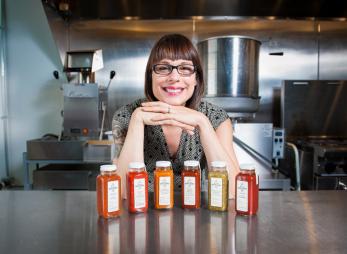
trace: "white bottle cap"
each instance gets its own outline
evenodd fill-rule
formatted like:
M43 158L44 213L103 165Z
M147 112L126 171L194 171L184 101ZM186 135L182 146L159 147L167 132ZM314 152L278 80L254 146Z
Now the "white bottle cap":
M128 166L129 169L138 169L146 167L144 166L146 165L142 162L130 162Z
M226 162L224 161L212 161L211 163L211 167L218 167L219 168L226 167Z
M255 170L255 165L251 163L243 163L245 164L240 164L240 170Z
M169 161L156 161L156 167L170 167L171 166L171 162Z
M108 165L101 165L100 167L100 171L103 172L108 172L112 171L117 170L117 166L112 164Z
M199 165L199 161L193 160L186 160L188 161L184 161L184 166L189 167L198 167Z

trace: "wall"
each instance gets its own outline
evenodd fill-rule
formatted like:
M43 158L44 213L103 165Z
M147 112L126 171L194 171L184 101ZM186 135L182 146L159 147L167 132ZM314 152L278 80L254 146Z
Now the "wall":
M7 73L8 101L9 116L8 120L9 130L7 135L9 143L8 157L9 161L10 176L16 178L16 184L22 184L23 180L23 176L22 153L26 151L26 141L30 139L38 138L47 133L54 133L59 134L61 130L62 120L60 113L62 106L62 95L60 89L60 83L53 78L52 72L57 69L61 71L62 67L57 48L51 34L43 8L40 0L5 0L6 27L7 47Z

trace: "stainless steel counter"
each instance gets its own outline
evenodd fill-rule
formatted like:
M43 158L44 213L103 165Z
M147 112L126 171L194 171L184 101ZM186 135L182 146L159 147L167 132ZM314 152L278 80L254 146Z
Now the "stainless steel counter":
M312 192L260 192L260 207L257 217L248 217L236 216L234 210L234 202L230 201L229 212L212 212L204 208L193 211L184 210L179 207L180 199L176 196L176 205L173 210L159 211L152 208L145 214L129 214L125 209L120 218L109 220L99 219L96 212L96 193L87 191L0 191L0 253L65 253L210 253L317 253L346 253L347 247L347 192L328 191Z

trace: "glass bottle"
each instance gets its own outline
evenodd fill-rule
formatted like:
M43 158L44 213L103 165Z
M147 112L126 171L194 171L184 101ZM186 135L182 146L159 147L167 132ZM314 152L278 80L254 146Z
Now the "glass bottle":
M148 208L148 175L145 168L145 164L141 162L131 162L128 167L127 179L128 195L128 208L129 212L134 212L132 213L141 212L146 212Z
M250 164L240 164L240 173L236 177L236 182L235 200L236 204L235 205L236 213L242 215L253 215L257 213L258 207L258 200L259 184L258 177L256 174L254 165Z
M156 209L159 209L172 208L174 203L174 193L173 172L170 161L157 161L156 164L156 168L154 172L154 190L155 200L154 205Z
M200 172L199 161L189 160L188 161L184 161L184 169L183 169L181 174L182 184L182 208L200 208Z
M226 169L226 163L223 161L211 161L211 167L208 173L208 209L216 211L226 211L228 208L228 172Z
M100 173L97 177L96 183L97 195L97 208L99 216L106 218L115 217L119 216L121 212L121 180L120 176L116 172L117 168L116 165L100 165Z

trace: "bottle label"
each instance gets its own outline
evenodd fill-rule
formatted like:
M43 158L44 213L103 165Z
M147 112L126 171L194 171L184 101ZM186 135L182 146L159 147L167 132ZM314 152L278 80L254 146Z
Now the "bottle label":
M222 203L223 197L223 183L222 178L218 178L212 177L210 178L211 184L210 183L211 188L211 192L210 196L211 204L209 205L216 207L222 207L223 205L223 201Z
M107 183L108 193L108 198L107 196L108 204L108 212L114 212L119 210L119 182L118 180L116 181L110 181Z
M170 200L171 196L170 193L171 189L170 182L170 177L159 177L159 205L170 205Z
M195 192L196 188L195 177L189 177L185 176L184 179L184 205L195 205L195 198L196 193Z
M236 199L236 203L237 205L236 210L244 212L248 212L248 182L246 181L242 181L238 180L237 183Z
M143 178L141 179L134 179L134 206L136 209L145 207L146 198L145 197L145 179Z

